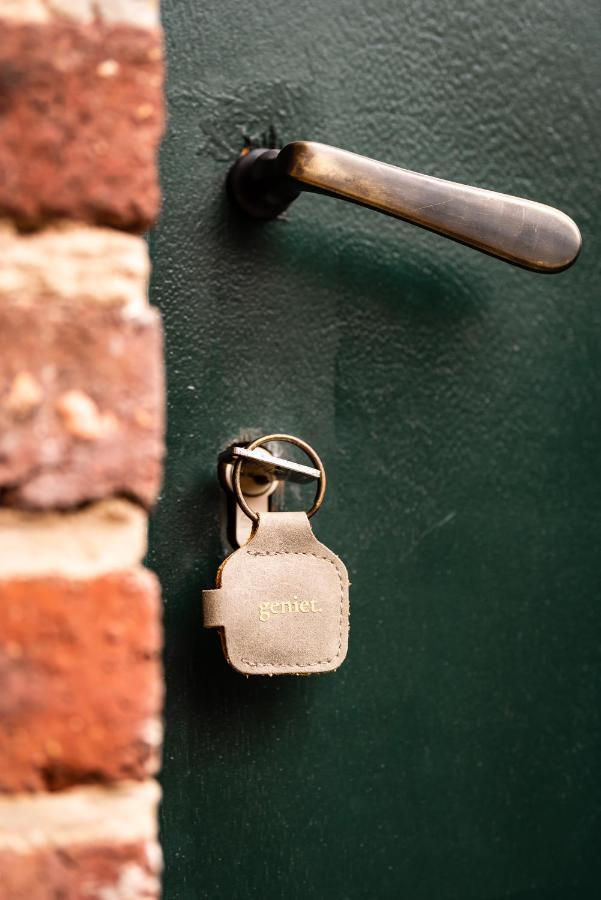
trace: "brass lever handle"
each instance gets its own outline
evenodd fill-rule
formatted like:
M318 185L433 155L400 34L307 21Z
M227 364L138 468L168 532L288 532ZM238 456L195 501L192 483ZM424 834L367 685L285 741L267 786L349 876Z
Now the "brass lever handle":
M317 142L299 141L288 144L282 150L254 149L243 153L230 170L228 181L231 192L240 207L255 218L268 219L279 216L302 191L320 193L346 200L412 223L514 264L539 272L553 273L566 269L577 259L581 246L580 232L573 220L557 209L529 200L444 180L403 169Z

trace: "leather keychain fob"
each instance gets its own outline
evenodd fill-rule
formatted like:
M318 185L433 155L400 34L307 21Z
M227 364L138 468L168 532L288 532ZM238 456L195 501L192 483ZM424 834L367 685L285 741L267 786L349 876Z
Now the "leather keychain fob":
M309 512L280 512L254 513L246 504L240 490L240 460L235 464L234 479L237 499L243 510L254 519L254 527L248 543L230 555L221 566L217 575L217 588L203 591L204 627L219 629L226 659L238 671L246 675L309 674L336 670L345 659L348 645L349 617L349 584L347 570L339 558L316 539L308 519L321 505L325 491L325 470L315 451L299 439L286 435L270 435L251 443L249 451L269 441L284 440L300 445L318 465L320 477L316 502Z

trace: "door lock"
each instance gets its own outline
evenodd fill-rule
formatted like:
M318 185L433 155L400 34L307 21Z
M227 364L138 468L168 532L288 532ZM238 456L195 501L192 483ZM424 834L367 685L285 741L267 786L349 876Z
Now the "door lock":
M305 449L306 444L298 438L276 434L267 436L248 445L234 444L221 454L218 461L219 480L228 494L228 540L233 547L243 546L249 539L253 525L261 514L271 510L274 496L280 488L280 494L286 481L302 484L314 481L318 482L316 500L308 515L312 516L321 504L326 487L325 474L321 469L276 456L262 445L269 442L286 441Z
M575 261L581 248L580 232L574 221L558 209L526 199L448 181L403 169L327 145L309 141L299 141L288 144L281 151L270 149L246 149L230 169L228 181L230 191L238 205L250 216L261 219L272 219L281 214L302 191L324 194L370 208L442 235L508 262L537 272L552 273L566 269Z

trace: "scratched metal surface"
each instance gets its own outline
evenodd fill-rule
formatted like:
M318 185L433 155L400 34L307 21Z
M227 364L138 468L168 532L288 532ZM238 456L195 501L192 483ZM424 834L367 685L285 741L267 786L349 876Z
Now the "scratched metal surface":
M410 900L566 900L599 896L601 779L599 545L600 540L601 338L598 149L601 139L598 8L594 0L420 2L271 0L256 4L162 0L169 64L169 128L162 155L164 214L151 240L155 267L152 294L165 319L169 391L169 455L163 497L154 520L150 559L164 581L167 699L162 833L166 898L406 898ZM329 496L314 524L319 537L345 558L353 581L350 656L338 674L305 679L243 679L225 667L215 634L201 631L200 589L211 585L223 552L215 457L242 430L293 432L315 444L331 476ZM244 222L224 201L223 176L247 135L254 141L312 138L434 175L532 197L564 208L582 227L585 248L576 269L554 278L532 275L370 212L313 195L299 198L286 220L261 226Z

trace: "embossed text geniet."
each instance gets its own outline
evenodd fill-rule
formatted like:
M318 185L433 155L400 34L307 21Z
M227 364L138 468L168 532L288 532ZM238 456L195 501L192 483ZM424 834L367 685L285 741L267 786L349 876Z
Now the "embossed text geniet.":
M261 602L259 605L259 618L261 622L265 622L269 620L274 616L285 614L310 613L321 613L322 611L315 600L299 600L296 594L293 599L288 601Z

